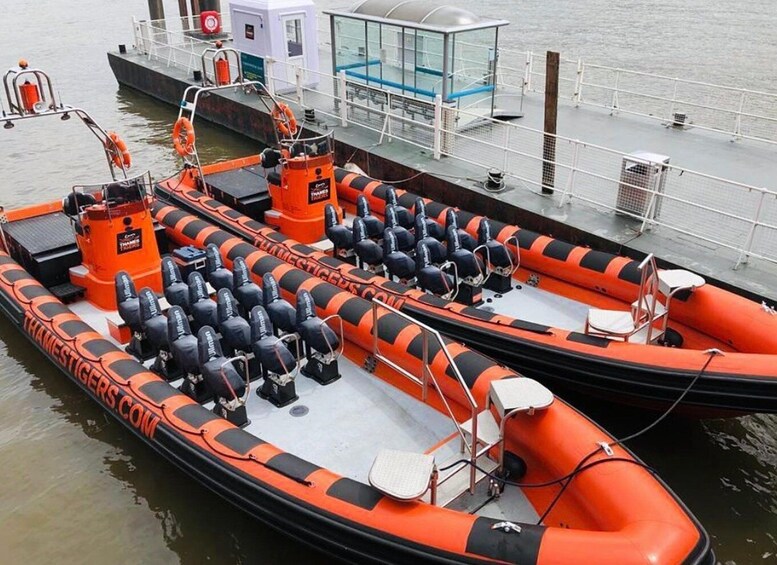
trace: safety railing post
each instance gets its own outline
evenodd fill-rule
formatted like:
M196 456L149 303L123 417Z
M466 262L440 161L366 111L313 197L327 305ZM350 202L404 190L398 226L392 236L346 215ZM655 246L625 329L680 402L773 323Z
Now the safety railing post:
M295 78L295 83L297 99L299 105L304 107L304 102L303 95L304 97L303 86L303 80L304 72L301 66L294 66Z
M735 270L739 268L739 266L748 262L754 239L755 232L759 223L764 202L767 192L762 190L749 231L744 244L741 250L734 268Z
M442 96L439 94L434 97L434 122L433 126L434 130L433 135L433 156L435 160L439 160L441 156L442 128Z
M274 71L274 61L271 57L267 57L264 62L265 85L269 95L271 96L275 96Z
M670 108L668 116L669 122L670 124L674 123L674 116L676 108L677 93L678 87L678 80L676 77L673 82L673 93L670 102Z
M345 70L341 70L338 74L339 82L340 110L339 108L340 113L341 127L348 127L347 101L346 88L347 84Z
M619 105L618 93L619 89L619 85L621 72L619 68L616 72L615 84L613 90L612 98L611 103L611 115L617 113Z
M522 94L531 91L532 71L533 56L531 51L527 51L525 66L523 83L522 88Z
M509 152L510 142L510 134L511 128L506 124L502 126L505 130L504 142L503 157L503 162L502 171L507 172Z
M741 130L741 126L742 116L744 108L746 95L746 91L742 89L740 96L740 101L738 110L736 116L735 121L735 125L733 134L735 140L741 139L742 135Z
M578 57L577 67L575 87L574 96L574 103L577 108L580 105L582 97L583 78L584 70L582 59Z
M578 166L580 147L582 143L578 140L573 140L573 153L571 169L569 173L568 179L558 204L559 208L564 206L564 205L572 200Z

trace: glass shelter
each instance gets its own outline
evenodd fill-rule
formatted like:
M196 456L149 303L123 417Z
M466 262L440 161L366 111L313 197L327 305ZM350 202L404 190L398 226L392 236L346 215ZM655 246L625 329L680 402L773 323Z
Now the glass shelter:
M483 18L457 7L431 4L428 0L362 0L348 10L326 10L330 23L333 69L336 74L344 71L349 81L356 81L388 91L430 102L439 94L444 103L465 107L489 101L492 112L495 92L499 28L509 21Z

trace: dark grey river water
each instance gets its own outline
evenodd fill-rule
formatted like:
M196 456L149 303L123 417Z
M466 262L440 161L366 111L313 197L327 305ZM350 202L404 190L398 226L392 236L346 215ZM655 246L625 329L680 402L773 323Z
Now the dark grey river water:
M243 515L163 461L107 417L4 320L0 321L0 563L152 563L323 562L325 558L288 540ZM556 49L570 57L584 56L589 61L777 92L777 11L773 0L680 0L638 1L485 0L475 10L514 22L502 36L505 46L532 50ZM49 71L65 102L86 108L102 124L121 133L131 149L136 166L163 177L178 167L169 139L175 110L130 91L119 90L107 64L105 52L120 43L132 44L131 16L147 16L145 0L12 0L0 36L0 68L11 66L20 56ZM699 422L670 419L630 446L668 482L709 530L721 563L777 563L777 419L768 415ZM74 121L30 123L0 133L0 203L10 207L61 197L74 183L102 179L105 172L99 149L87 131ZM200 123L198 145L205 162L246 154L257 147L246 139ZM576 404L617 436L639 429L650 417L574 398ZM177 2L166 0L167 15L174 15ZM343 2L327 0L320 7L342 6Z

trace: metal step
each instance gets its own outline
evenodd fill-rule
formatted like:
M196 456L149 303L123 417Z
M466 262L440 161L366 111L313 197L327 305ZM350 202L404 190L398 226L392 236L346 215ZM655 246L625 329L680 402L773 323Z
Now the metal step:
M438 482L442 482L437 488L437 506L447 506L469 489L470 467L467 463L460 463L448 471L440 472ZM460 438L457 434L453 439L440 446L431 453L435 456L437 468L441 469L462 459L468 459L468 454L460 452ZM488 472L493 472L497 466L497 462L489 458L487 454L482 454L478 460L478 466ZM479 471L476 475L476 482L482 481L486 475ZM430 502L430 491L421 499L426 502ZM483 503L487 502L484 497Z

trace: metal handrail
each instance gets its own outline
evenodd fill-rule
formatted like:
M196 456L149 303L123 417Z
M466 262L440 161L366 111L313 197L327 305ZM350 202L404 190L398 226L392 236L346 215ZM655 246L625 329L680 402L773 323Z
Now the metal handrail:
M250 374L248 364L248 358L244 355L237 355L227 359L220 365L220 374L226 385L233 397L233 401L238 406L244 405L249 394L250 390ZM246 390L242 398L238 397L226 376L224 368L228 365L233 363L235 361L241 361L245 369Z
M474 494L476 478L476 469L475 465L480 454L477 449L478 441L478 428L477 416L479 407L463 378L440 333L433 328L400 311L377 299L372 299L373 327L373 355L378 359L410 380L422 387L422 398L425 402L429 378L437 390L446 409L470 455L470 493ZM379 306L422 329L422 380L418 378L410 372L381 354L379 348L379 341L378 310ZM472 425L471 429L472 443L467 443L466 434L461 425L457 420L445 395L430 368L428 341L430 335L434 338L453 371L456 380L464 394L470 408ZM441 484L451 478L459 469L437 482Z

